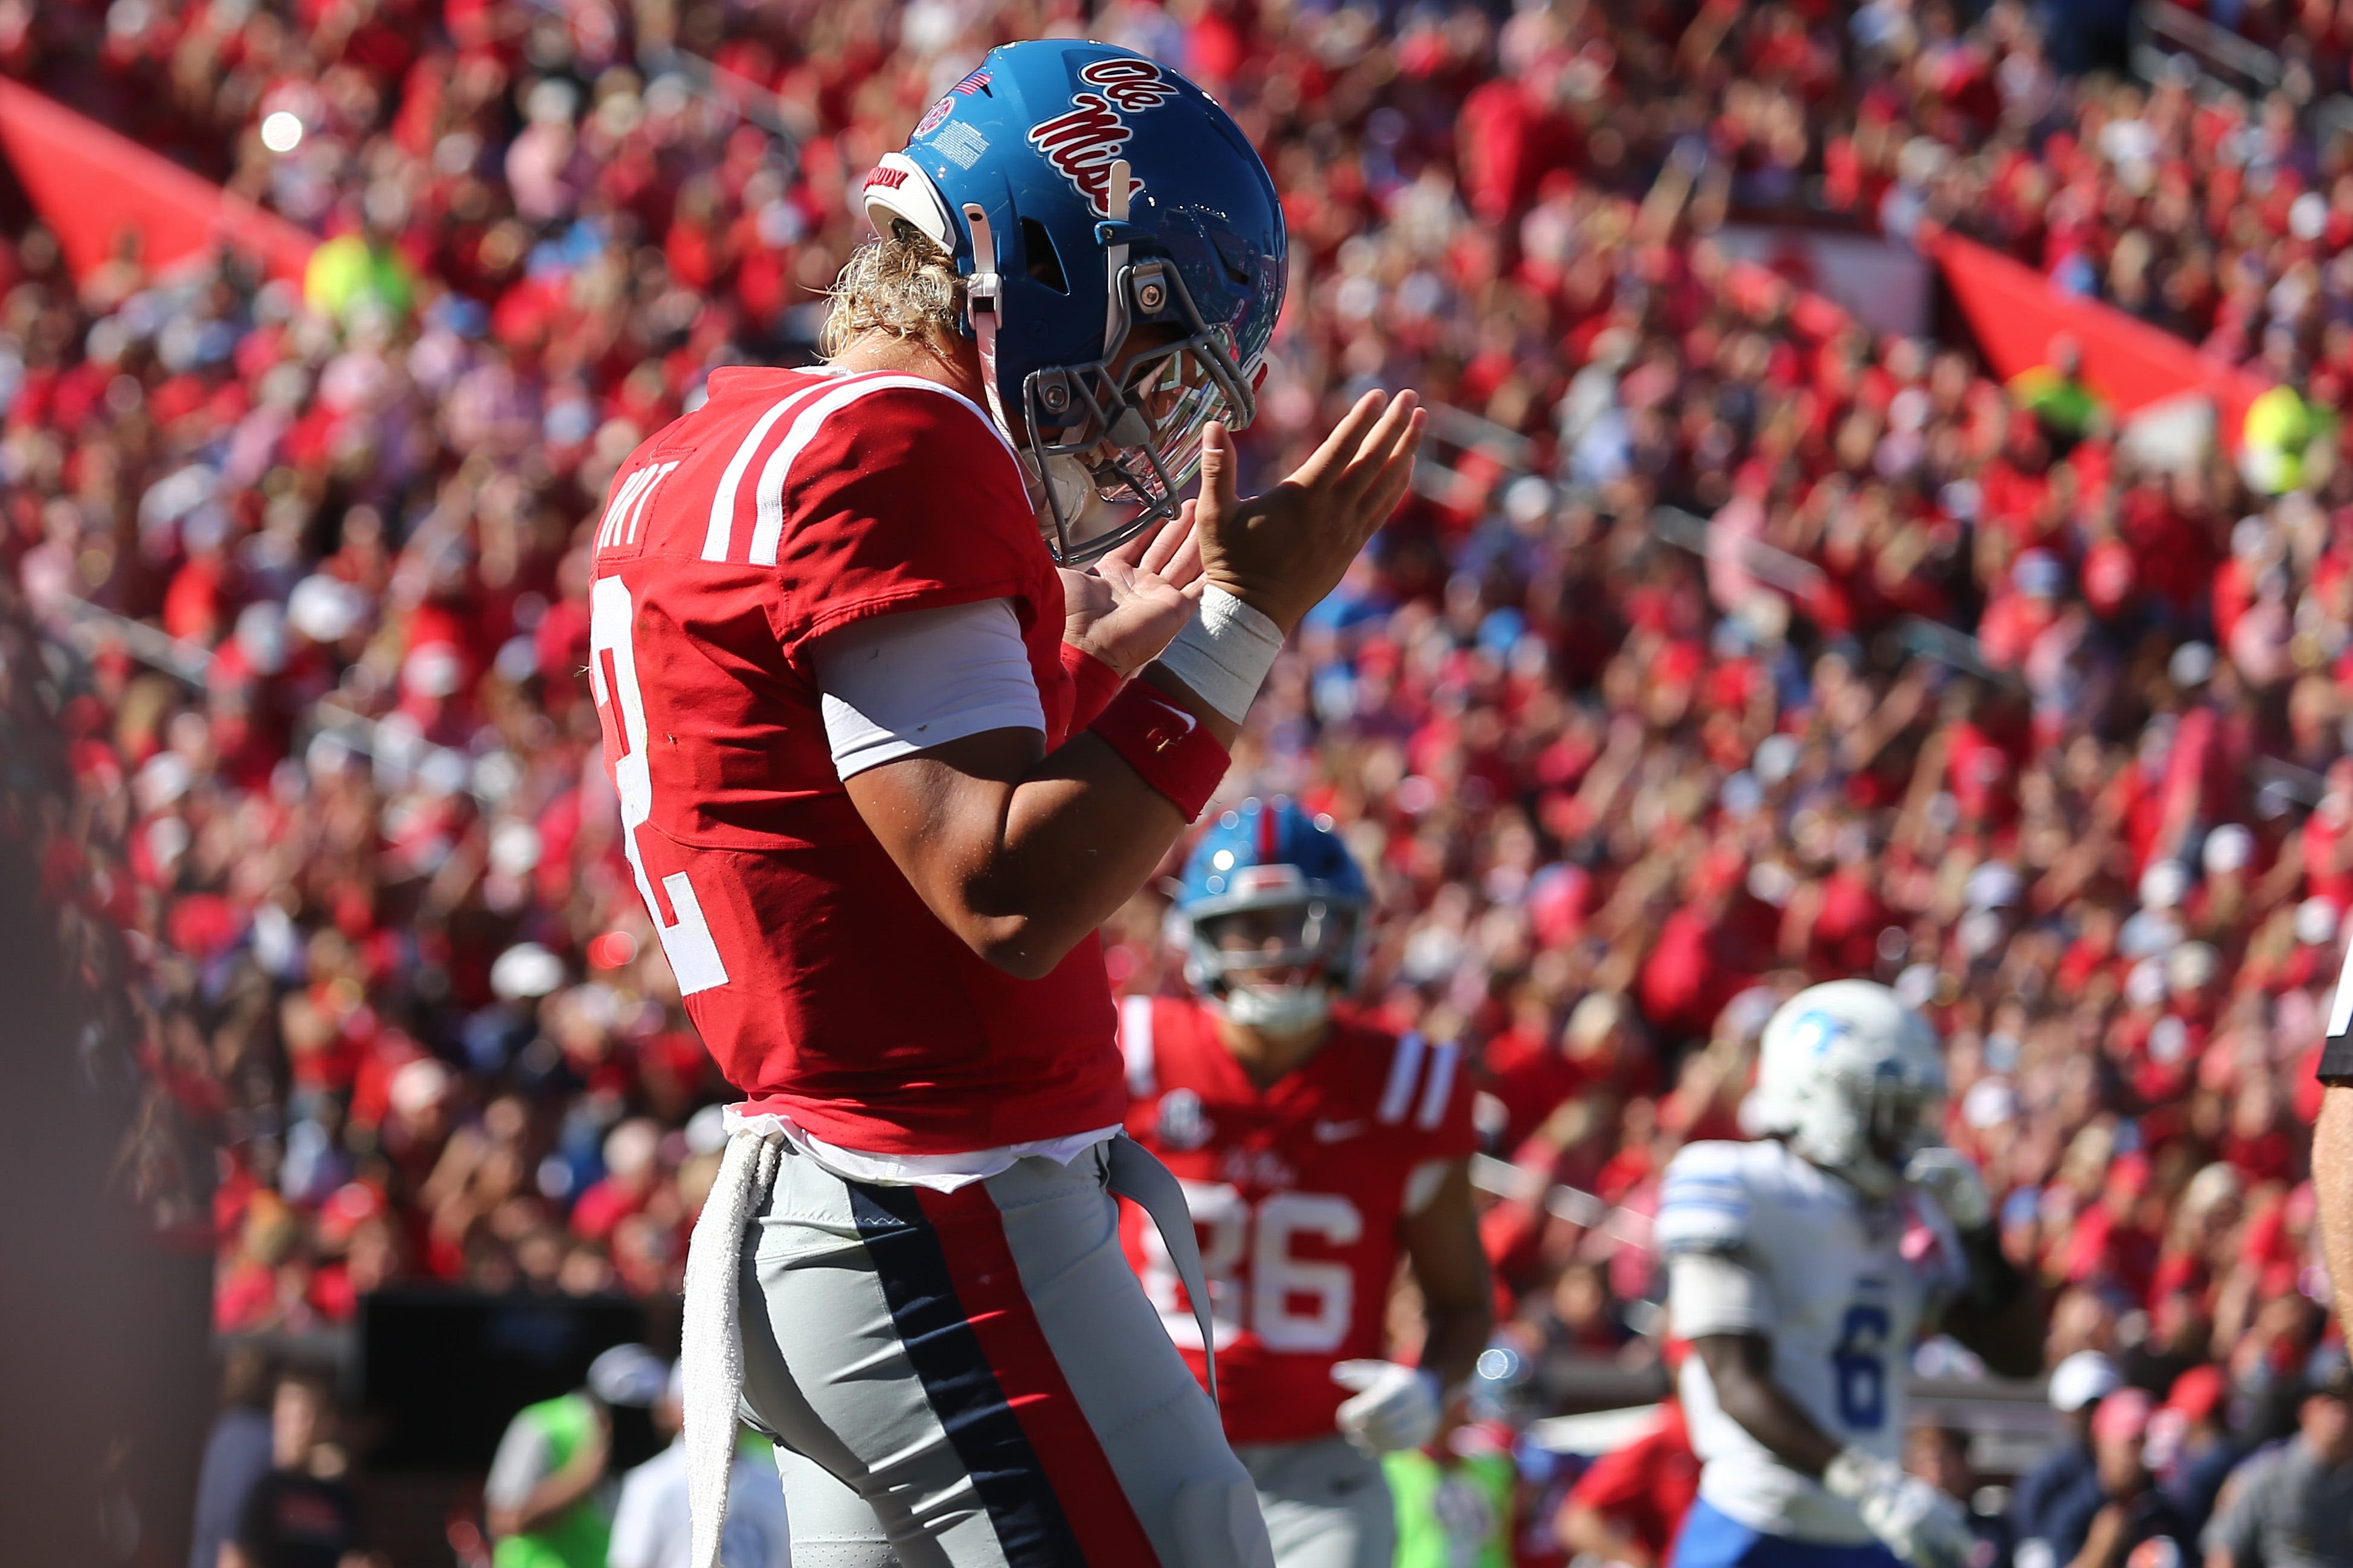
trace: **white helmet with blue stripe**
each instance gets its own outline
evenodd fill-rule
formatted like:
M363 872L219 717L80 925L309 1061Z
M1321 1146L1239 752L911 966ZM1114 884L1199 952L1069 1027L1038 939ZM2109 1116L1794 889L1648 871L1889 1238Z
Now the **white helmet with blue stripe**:
M1911 1155L1942 1142L1941 1123L1947 1080L1939 1038L1932 1026L1885 985L1864 980L1841 980L1811 986L1783 1004L1765 1025L1755 1097L1743 1112L1757 1131L1780 1135L1801 1158L1843 1177L1867 1195L1882 1198L1895 1192Z

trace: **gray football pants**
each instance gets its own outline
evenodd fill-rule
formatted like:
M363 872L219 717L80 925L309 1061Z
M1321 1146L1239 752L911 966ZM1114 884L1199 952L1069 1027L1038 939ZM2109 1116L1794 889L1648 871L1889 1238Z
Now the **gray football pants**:
M1114 1145L1106 1143L1065 1166L1037 1157L955 1193L849 1182L787 1152L746 1247L739 1276L745 1418L777 1439L798 1568L1273 1568L1252 1482L1224 1440L1215 1408L1169 1340L1124 1257L1110 1183Z
M1336 1434L1324 1439L1294 1444L1242 1446L1235 1450L1255 1484L1279 1568L1390 1568L1397 1544L1394 1504L1378 1461L1361 1453Z

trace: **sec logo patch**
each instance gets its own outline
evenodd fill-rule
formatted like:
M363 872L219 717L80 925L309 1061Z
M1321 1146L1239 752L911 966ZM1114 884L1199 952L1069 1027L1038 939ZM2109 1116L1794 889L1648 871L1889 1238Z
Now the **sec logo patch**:
M1163 1096L1159 1104L1155 1135L1164 1145L1175 1151L1189 1151L1207 1144L1214 1129L1204 1112L1200 1095L1189 1089L1176 1089Z

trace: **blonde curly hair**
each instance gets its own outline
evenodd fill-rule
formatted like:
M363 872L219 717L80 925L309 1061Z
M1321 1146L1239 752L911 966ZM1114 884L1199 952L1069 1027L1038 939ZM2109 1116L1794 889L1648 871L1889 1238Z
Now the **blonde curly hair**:
M818 341L820 354L828 360L837 358L867 331L880 330L901 339L920 338L936 351L946 353L959 335L965 309L965 282L956 270L951 256L904 219L892 219L888 233L856 248L829 292L830 305Z

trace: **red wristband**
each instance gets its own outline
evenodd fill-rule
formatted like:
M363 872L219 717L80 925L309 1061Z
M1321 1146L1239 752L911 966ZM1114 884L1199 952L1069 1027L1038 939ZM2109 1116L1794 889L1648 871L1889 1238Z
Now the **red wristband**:
M1060 645L1060 662L1073 683L1073 707L1067 731L1073 734L1090 727L1120 689L1124 679L1107 662L1066 641Z
M1192 713L1141 681L1130 681L1090 729L1134 768L1155 789L1175 804L1188 822L1197 820L1230 765L1229 753Z

